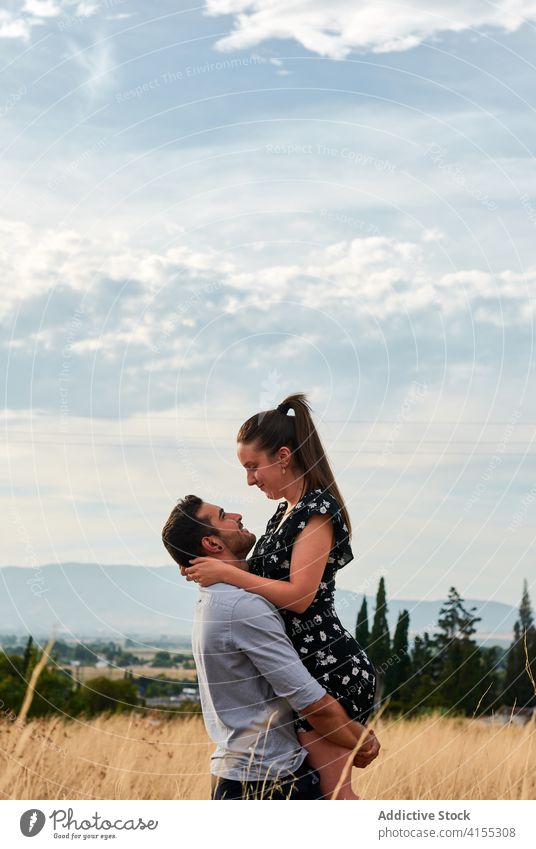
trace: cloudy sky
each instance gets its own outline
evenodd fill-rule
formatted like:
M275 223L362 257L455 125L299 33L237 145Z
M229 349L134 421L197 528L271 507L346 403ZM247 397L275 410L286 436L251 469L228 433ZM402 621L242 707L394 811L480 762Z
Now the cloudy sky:
M243 514L246 525L259 534L276 505L248 486L235 455L235 432L249 414L275 406L288 392L307 391L353 518L355 559L338 578L341 587L371 593L383 573L392 597L441 598L453 583L464 596L518 602L523 578L534 576L536 382L534 369L536 189L534 161L536 2L447 2L211 0L194 8L183 2L128 0L8 0L0 11L2 85L0 102L2 206L0 214L1 315L5 412L2 501L2 566L70 561L154 565L166 563L159 530L176 499L190 491Z

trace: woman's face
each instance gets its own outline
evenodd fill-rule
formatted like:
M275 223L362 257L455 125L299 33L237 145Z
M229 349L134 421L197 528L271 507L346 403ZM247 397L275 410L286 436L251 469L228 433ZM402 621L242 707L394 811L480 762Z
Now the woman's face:
M269 455L265 452L257 450L256 443L247 443L239 442L237 446L237 457L246 470L248 486L257 486L271 499L278 499L282 497L282 485L287 482L282 473L282 467L288 467L289 459L291 454L290 449L283 447L274 455Z

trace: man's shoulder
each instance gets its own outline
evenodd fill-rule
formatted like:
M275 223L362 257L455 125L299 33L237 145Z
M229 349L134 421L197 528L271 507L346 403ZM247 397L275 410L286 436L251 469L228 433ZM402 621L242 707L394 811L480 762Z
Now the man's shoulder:
M238 588L225 583L218 582L208 587L199 587L199 602L217 606L233 607L245 592L242 588Z
M200 601L216 606L224 607L237 613L247 615L248 610L258 613L263 611L270 612L275 611L276 607L266 599L254 593L249 592L243 589L224 583L216 583L208 587L200 588Z
M241 644L245 641L249 644L252 639L254 644L259 635L268 632L275 638L278 633L282 635L285 631L283 620L277 609L271 602L256 594L227 584L218 583L206 588L201 588L195 616L195 627L201 627L205 636L215 628L217 632L224 624L230 628L228 635Z
M236 597L234 608L234 614L235 618L246 618L249 616L258 616L264 614L270 614L277 613L277 608L270 601L255 593L242 590L242 594Z

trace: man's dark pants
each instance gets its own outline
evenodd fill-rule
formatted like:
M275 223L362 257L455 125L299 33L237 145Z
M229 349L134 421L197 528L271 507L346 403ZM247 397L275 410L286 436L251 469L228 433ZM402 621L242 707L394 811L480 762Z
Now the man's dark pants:
M243 782L212 776L212 785L211 800L305 800L322 799L318 772L304 764L291 775L285 776L276 782L262 781L251 781Z

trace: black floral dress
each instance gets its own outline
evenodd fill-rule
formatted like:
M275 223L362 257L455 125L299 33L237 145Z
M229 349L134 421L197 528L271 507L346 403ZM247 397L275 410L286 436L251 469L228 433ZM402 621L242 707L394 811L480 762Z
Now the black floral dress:
M346 710L353 719L365 724L372 710L376 684L376 674L373 664L356 640L343 628L334 607L335 573L354 558L348 539L348 531L335 498L325 489L319 488L307 492L290 512L279 530L278 526L288 505L286 501L281 502L267 525L265 533L258 539L248 563L250 572L270 579L289 580L292 549L296 537L304 529L311 515L328 513L332 516L335 537L315 599L303 614L280 608L287 633L306 667L312 675ZM296 731L312 730L312 726L303 718L296 716Z

